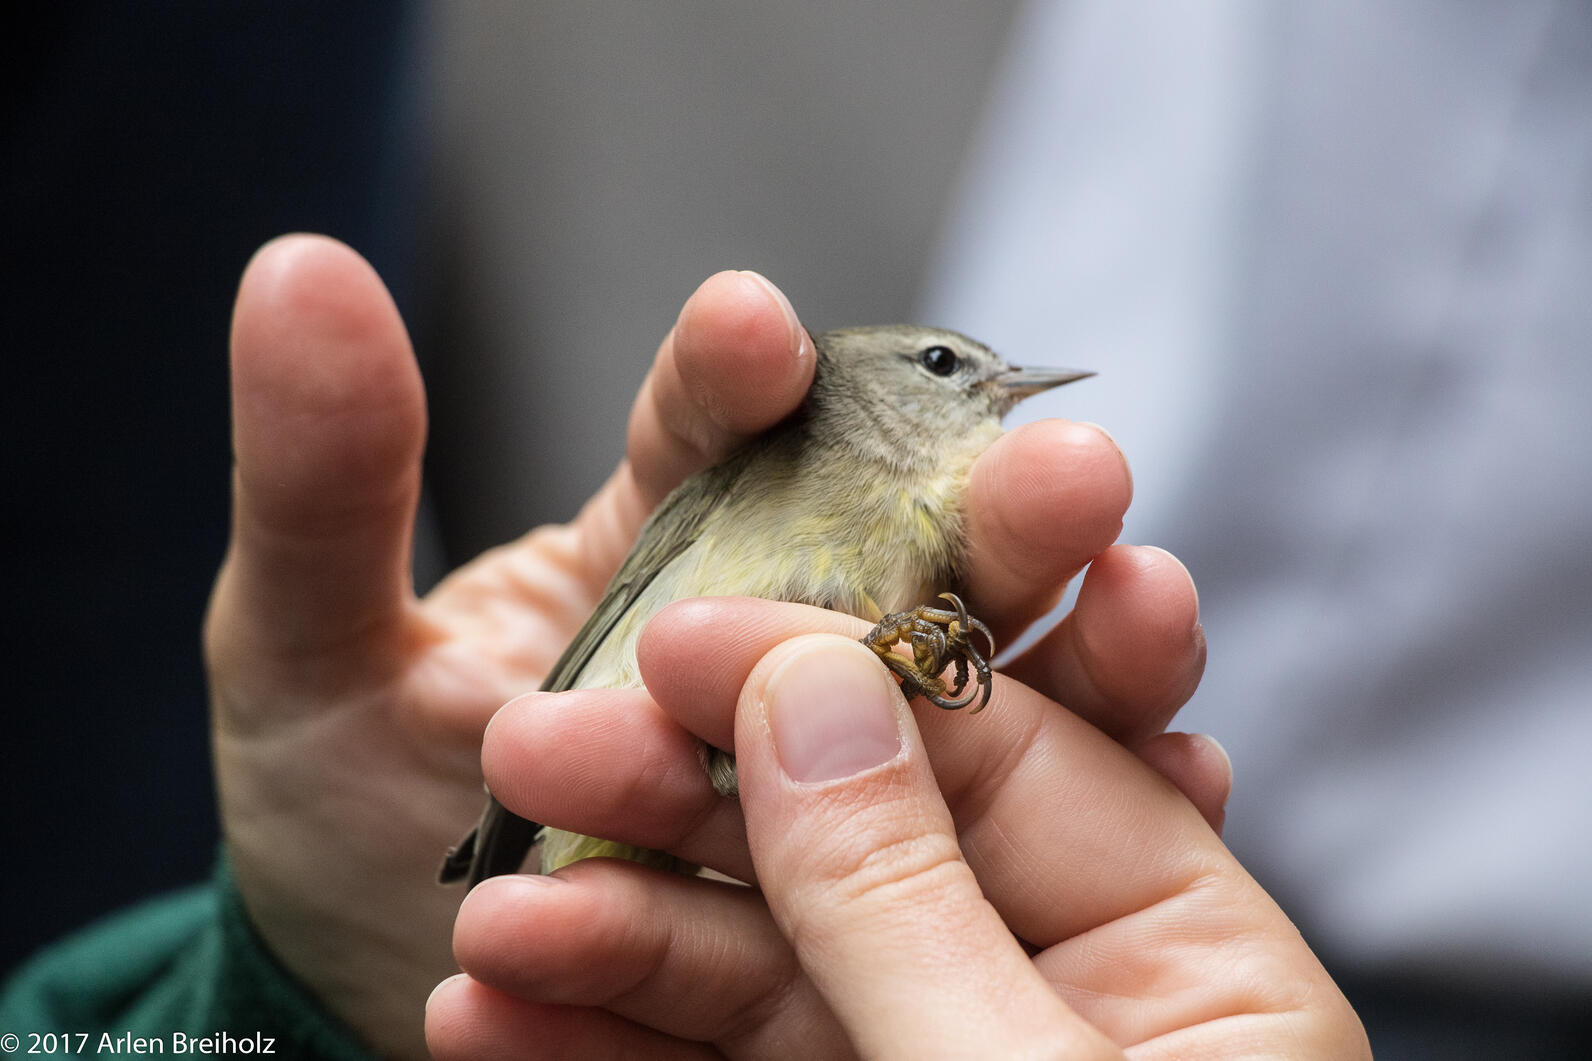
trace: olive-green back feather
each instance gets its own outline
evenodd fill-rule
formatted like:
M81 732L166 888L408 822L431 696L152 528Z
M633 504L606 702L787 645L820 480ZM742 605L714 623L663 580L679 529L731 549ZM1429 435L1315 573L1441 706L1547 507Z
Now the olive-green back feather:
M589 661L663 568L697 539L708 516L732 488L750 460L750 447L690 478L664 499L641 529L636 544L610 582L596 608L554 664L540 687L542 691L559 692L575 687ZM467 878L471 887L490 876L516 872L542 827L511 813L491 796L477 826L454 848L450 850L439 872L439 882L448 883Z
M607 638L617 623L628 613L659 572L697 539L707 518L732 488L748 463L749 449L744 449L732 457L697 474L668 495L642 527L635 545L609 584L597 606L552 667L540 689L557 693L574 687L589 660Z

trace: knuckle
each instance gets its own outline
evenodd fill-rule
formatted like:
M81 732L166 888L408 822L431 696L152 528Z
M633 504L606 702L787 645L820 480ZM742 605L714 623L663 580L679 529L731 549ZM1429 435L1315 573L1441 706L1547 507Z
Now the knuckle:
M832 879L833 892L844 901L852 903L877 901L892 904L899 901L921 900L955 882L966 867L959 847L952 837L939 833L930 833L905 837L867 851L847 866L844 872Z
M863 824L857 816L841 818L808 878L820 902L799 904L814 910L837 911L852 910L862 914L930 904L945 891L964 885L968 871L955 835L929 825L913 808L905 806L882 815L870 814L871 822Z

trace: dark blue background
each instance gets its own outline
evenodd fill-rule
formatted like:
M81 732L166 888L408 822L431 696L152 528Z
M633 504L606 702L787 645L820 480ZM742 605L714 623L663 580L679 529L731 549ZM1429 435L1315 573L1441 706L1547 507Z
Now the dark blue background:
M286 230L324 230L358 246L395 287L401 308L411 317L416 190L422 141L412 89L415 13L410 4L371 1L29 5L33 14L8 20L0 186L0 326L3 330L6 641L3 702L4 852L0 971L11 969L31 949L99 914L209 873L217 843L199 637L202 610L225 545L229 481L227 342L230 303L242 268L257 245Z

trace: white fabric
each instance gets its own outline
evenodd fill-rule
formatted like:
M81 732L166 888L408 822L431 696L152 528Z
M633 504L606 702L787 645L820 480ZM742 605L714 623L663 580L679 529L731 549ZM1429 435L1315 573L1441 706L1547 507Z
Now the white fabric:
M1014 361L1096 368L1101 377L1029 402L1028 416L1061 415L1107 424L1134 464L1137 497L1123 539L1166 545L1187 561L1200 586L1211 657L1204 685L1179 725L1218 734L1237 767L1228 841L1323 950L1368 969L1427 968L1497 984L1510 973L1592 983L1592 317L1592 7L1536 0L1490 3L1075 2L1031 4L1019 23L919 317L981 336Z

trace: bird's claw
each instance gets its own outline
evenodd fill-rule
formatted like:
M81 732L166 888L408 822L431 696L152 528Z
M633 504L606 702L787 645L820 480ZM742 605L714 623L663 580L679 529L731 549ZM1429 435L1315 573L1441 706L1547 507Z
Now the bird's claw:
M991 657L996 649L993 635L985 624L969 615L960 597L948 592L939 596L951 602L955 610L922 606L912 610L885 615L862 641L901 679L901 691L908 700L920 695L935 706L948 710L958 710L978 700L974 714L988 704L992 689L992 673L986 657L972 643L971 632L975 631L984 637ZM892 651L894 645L905 640L912 648L912 659L906 659ZM954 680L950 685L939 675L948 665L954 664Z

